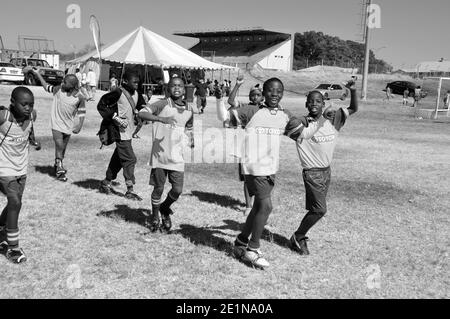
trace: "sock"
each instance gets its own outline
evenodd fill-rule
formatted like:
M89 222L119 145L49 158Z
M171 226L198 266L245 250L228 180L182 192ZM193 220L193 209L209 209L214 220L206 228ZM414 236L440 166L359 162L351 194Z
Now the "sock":
M11 230L12 229L6 229L7 235L8 248L14 250L18 250L19 248L19 229L15 229Z
M250 240L243 235L243 234L239 234L237 237L237 239L246 245L247 245L249 241Z
M152 202L152 216L153 220L160 220L160 215L159 210L160 208L160 204L153 204Z
M303 219L298 229L295 233L297 239L300 240L306 237L307 232L326 214L324 213L308 212Z
M178 199L173 199L171 196L170 191L166 198L164 202L161 205L161 206L163 209L167 209L171 207L170 206Z

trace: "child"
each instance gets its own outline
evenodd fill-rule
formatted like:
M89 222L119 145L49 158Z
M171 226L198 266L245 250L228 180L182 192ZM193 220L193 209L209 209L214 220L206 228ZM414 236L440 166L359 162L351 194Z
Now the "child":
M118 81L116 77L116 74L114 73L112 73L110 80L110 91L113 91L117 89L118 87Z
M21 263L26 261L26 255L19 245L19 234L18 219L22 203L22 198L26 182L29 153L29 139L32 128L33 122L36 118L36 113L33 109L34 105L34 97L32 92L28 88L22 87L16 87L11 94L11 104L9 109L1 107L0 112L0 190L7 198L7 205L3 210L0 217L0 252L6 255L7 259L15 263Z
M404 105L408 105L409 91L408 89L405 89L403 93L403 102L402 104Z
M67 171L63 165L63 161L71 134L77 134L82 130L86 112L84 96L78 90L79 85L77 77L72 74L66 76L60 86L53 86L48 84L37 70L34 70L35 75L37 76L45 90L54 95L51 112L51 126L53 138L55 145L55 162L54 166L55 174L58 180L65 182L67 181L66 175ZM75 117L78 115L79 121L78 125L75 125Z
M153 140L150 163L151 167L150 185L155 186L151 195L152 207L152 216L148 223L151 231L152 232L160 231L169 232L172 226L171 216L173 213L171 206L178 199L182 192L184 180L184 166L183 151L187 134L190 139L190 147L194 148L193 127L193 112L192 108L183 98L185 91L185 85L181 78L170 78L168 85L169 98L154 103L141 110L139 114L142 120L154 122L152 130ZM162 201L164 186L167 176L172 187L166 199Z
M414 107L418 106L421 96L421 86L417 86L414 91L414 102L412 106L410 107Z
M250 196L254 196L254 205L246 220L243 230L237 237L234 244L234 255L246 262L263 269L271 264L263 257L260 248L260 239L272 209L271 193L275 184L275 177L279 164L279 152L281 135L285 134L291 137L297 137L301 135L306 138L317 130L317 124L310 125L305 129L308 124L305 116L301 119L293 117L288 111L283 109L279 104L283 96L284 84L277 78L271 78L264 83L262 93L266 102L262 105L246 105L239 108L232 107L228 113L230 117L234 115L238 125L245 126L244 148L242 162L242 167ZM242 85L244 78L240 77L237 81L237 85Z
M449 109L450 101L450 90L448 90L443 99L444 107L444 109Z
M306 105L309 112L308 116L319 123L319 129L311 139L303 138L297 139L297 148L303 172L303 177L306 194L306 208L308 212L302 221L298 229L290 240L291 248L302 255L308 255L307 240L306 233L327 213L326 197L330 182L331 171L330 166L339 131L344 125L349 115L354 114L358 109L358 102L356 94L355 81L350 81L345 85L350 91L351 99L349 108L341 108L332 115L323 116L322 111L325 105L324 98L322 94L318 91L313 91L308 94Z
M241 182L244 182L244 193L246 205L246 208L244 212L244 216L248 215L252 209L253 203L253 197L249 193L247 184L245 181L244 175L242 169L242 165L243 164L239 163L239 178ZM249 95L249 101L250 101L247 105L261 106L264 99L260 88L258 83L250 90ZM232 107L236 108L242 106L239 102L236 101L236 96L239 89L243 82L243 78L239 78L235 86L232 90L229 96L228 102ZM231 123L231 127L232 126L236 127L235 123Z
M106 94L99 101L97 108L103 119L100 130L107 129L113 137L113 139L116 143L116 148L110 160L105 179L101 182L99 192L109 195L113 193L111 182L116 179L119 172L122 168L127 188L125 195L127 199L140 201L143 199L134 192L135 177L134 173L137 160L132 145L132 136L136 128L141 122L138 116L138 112L145 104L144 97L137 91L139 84L139 76L134 71L126 71L124 75L122 87Z

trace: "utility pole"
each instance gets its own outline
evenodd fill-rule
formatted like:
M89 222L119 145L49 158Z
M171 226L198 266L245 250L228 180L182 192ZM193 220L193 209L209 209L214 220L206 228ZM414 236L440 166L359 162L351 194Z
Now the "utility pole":
M362 83L362 87L361 100L366 101L367 97L368 76L369 70L370 48L370 30L368 22L369 14L369 9L371 5L372 0L366 0L364 14L365 14L364 25L365 31L364 35L365 41L365 50L364 67Z

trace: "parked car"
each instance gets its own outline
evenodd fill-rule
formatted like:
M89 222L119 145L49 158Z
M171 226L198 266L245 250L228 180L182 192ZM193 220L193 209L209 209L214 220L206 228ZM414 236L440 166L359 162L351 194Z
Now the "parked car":
M415 89L418 85L412 82L408 81L393 81L395 82L387 83L385 91L388 87L391 89L391 93L394 94L402 95L402 97L405 90L406 89L408 89L410 97L414 97L415 93ZM422 89L421 92L421 98L427 97L428 93L428 92Z
M0 61L0 82L12 82L18 84L22 84L24 80L24 75L21 68L17 68L14 64L8 62L4 62Z
M340 84L335 84L323 83L316 86L313 90L306 92L306 96L312 91L317 91L321 92L325 99L325 100L338 99L345 100L348 94L347 90L344 86Z
M25 84L30 85L41 85L38 81L33 72L33 68L37 70L40 73L47 83L54 85L59 85L62 81L64 77L64 72L60 70L56 70L51 67L47 61L41 59L31 58L13 58L10 62L22 69L24 76L24 80Z

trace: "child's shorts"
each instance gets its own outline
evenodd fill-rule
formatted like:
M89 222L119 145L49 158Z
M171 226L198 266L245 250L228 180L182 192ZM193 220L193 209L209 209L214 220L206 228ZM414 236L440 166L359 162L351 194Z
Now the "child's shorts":
M23 176L16 176L0 177L0 192L4 194L5 196L9 197L22 196L24 192L26 181L27 176L25 175L21 175Z
M168 175L169 179L169 183L172 184L172 187L176 187L180 189L184 188L183 187L184 181L184 172L169 170L161 168L153 168L151 171L150 180L150 184L151 186L160 187L164 187L166 181Z
M319 168L307 169L303 170L303 178L305 187L306 197L306 209L311 212L322 213L326 213L327 209L326 198L330 183L331 175L331 171L330 166L326 168Z
M265 176L261 176L245 175L245 181L247 185L250 196L255 196L256 199L262 200L270 197L273 189L275 185L275 175Z

